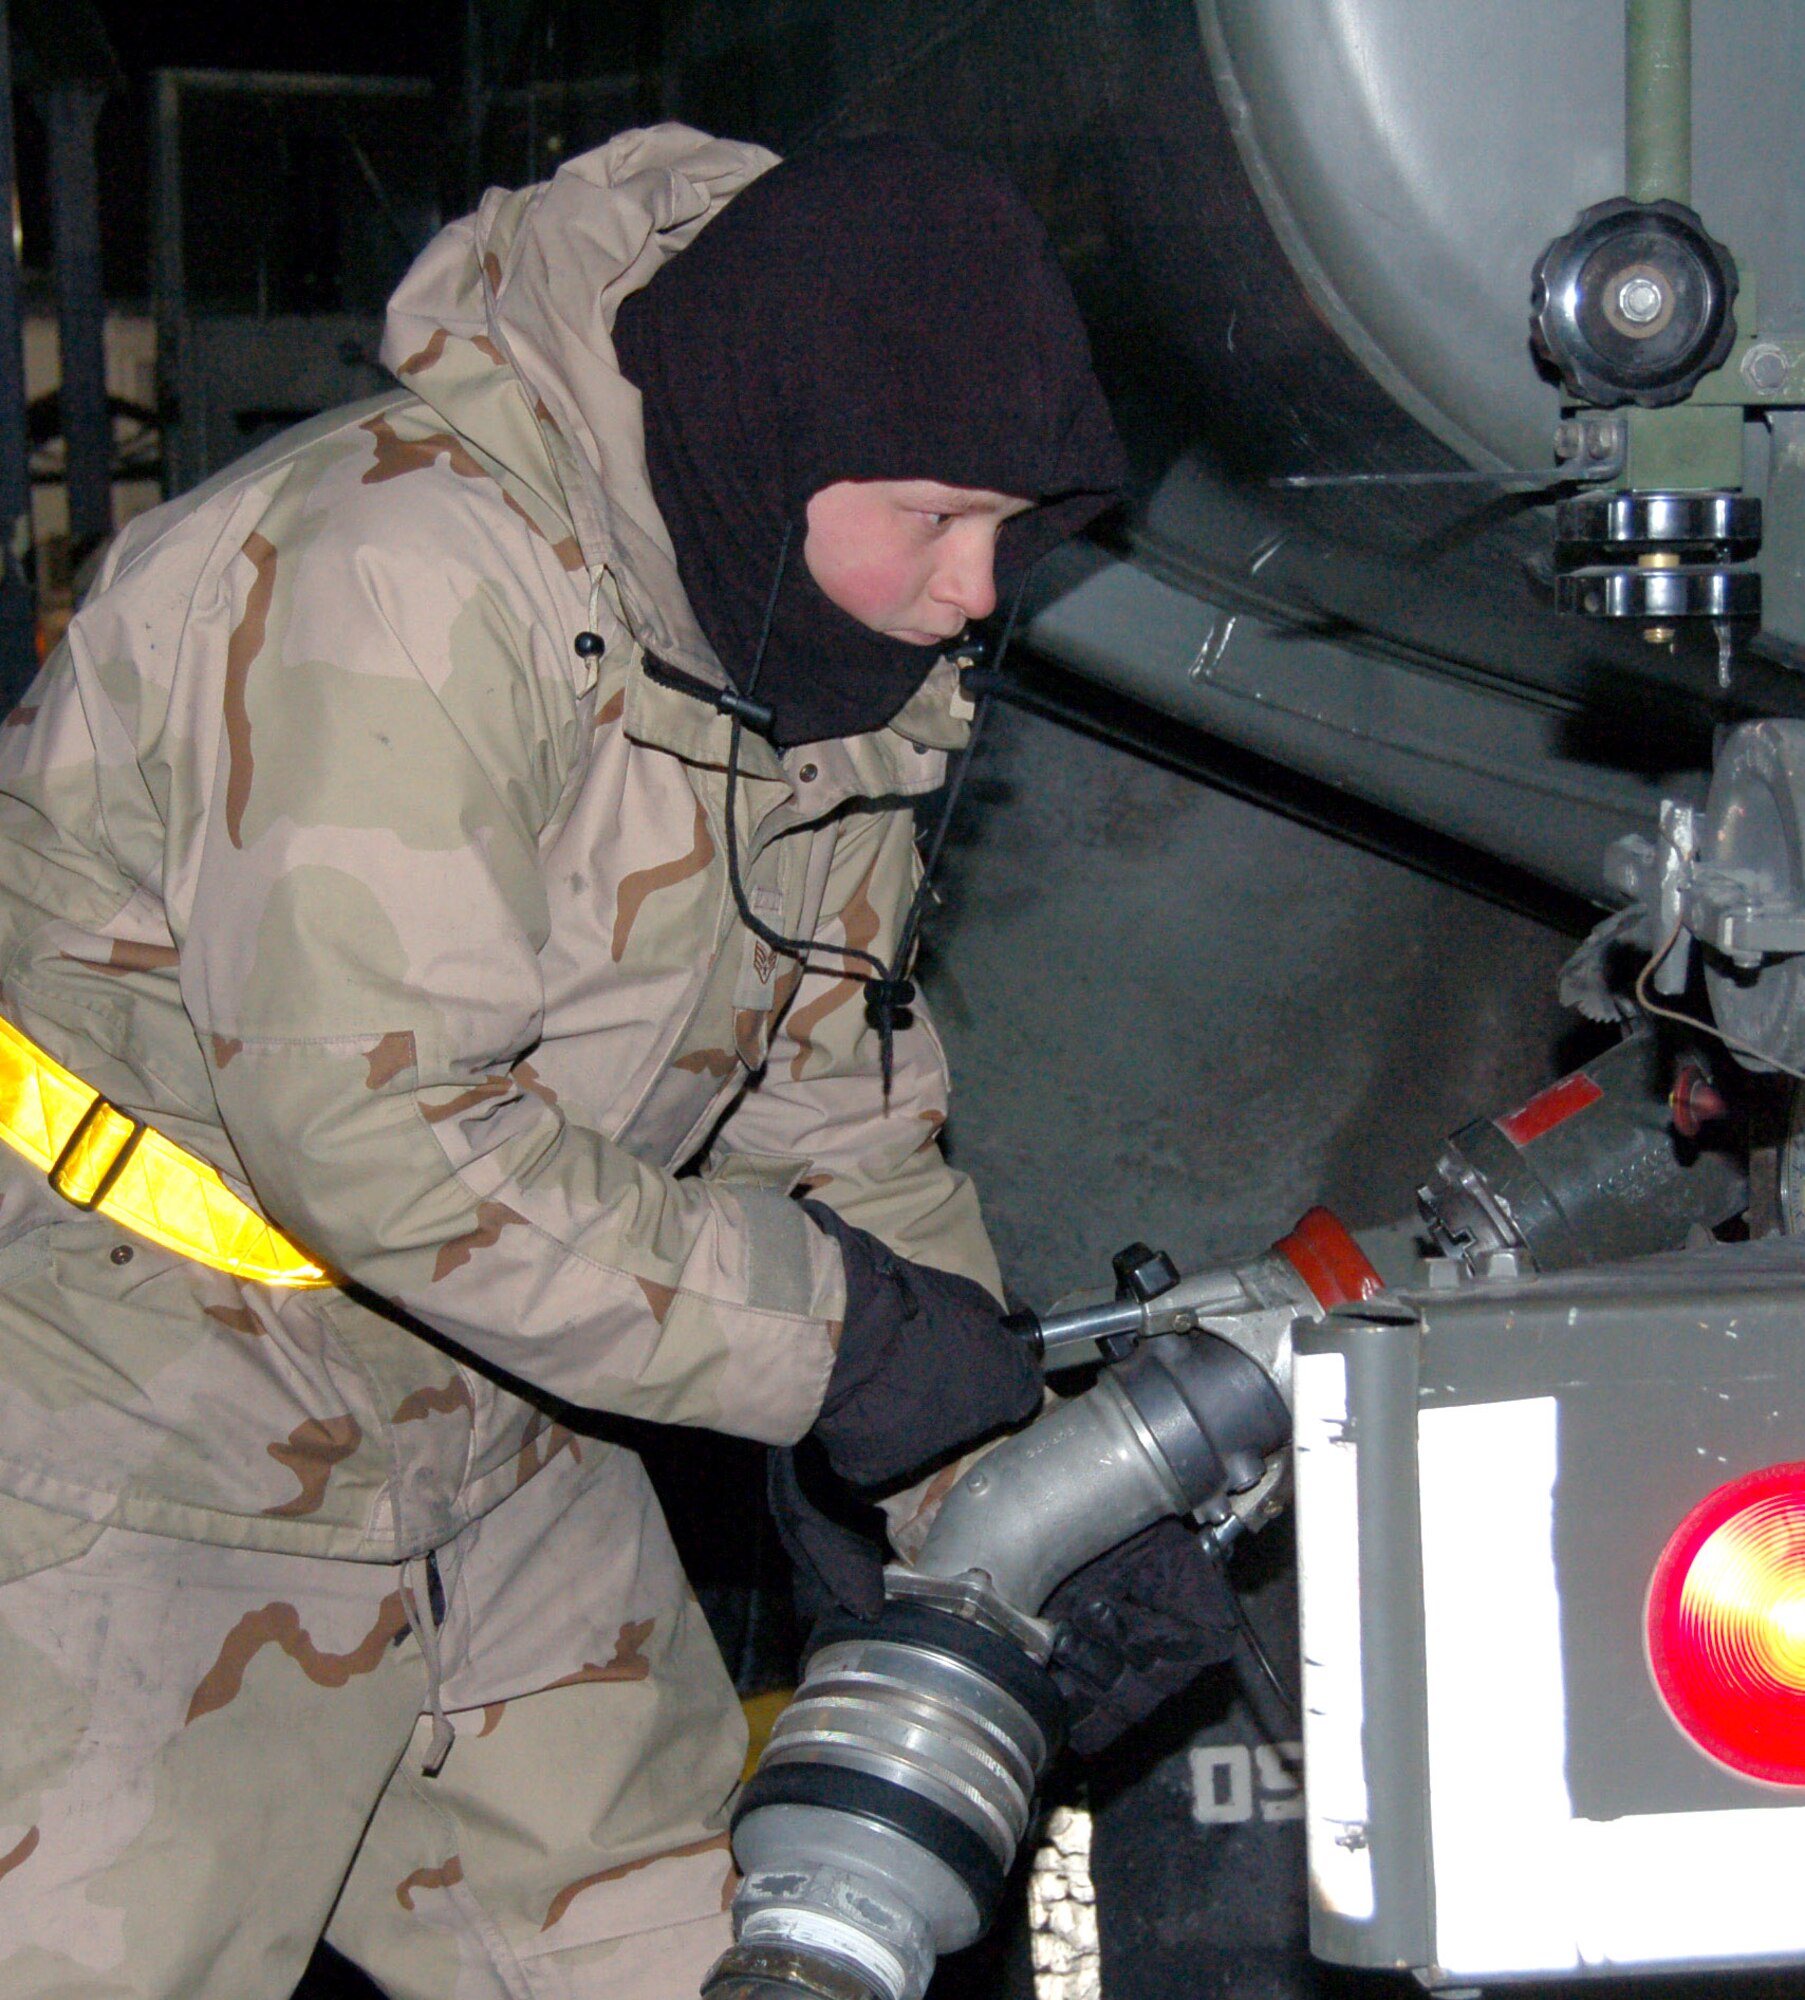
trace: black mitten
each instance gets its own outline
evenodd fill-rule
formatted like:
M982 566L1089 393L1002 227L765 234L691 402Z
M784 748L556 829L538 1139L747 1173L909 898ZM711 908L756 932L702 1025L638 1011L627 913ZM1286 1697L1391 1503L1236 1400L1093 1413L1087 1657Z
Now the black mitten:
M1042 1399L1041 1373L1024 1343L1002 1326L1003 1310L977 1282L908 1261L819 1202L804 1200L803 1208L840 1246L849 1294L839 1349L815 1432L833 1469L858 1488L886 1487L1037 1411Z
M1081 1569L1055 1591L1040 1615L1061 1624L1049 1668L1068 1705L1070 1746L1083 1755L1095 1754L1194 1681L1206 1667L1231 1657L1238 1631L1232 1590L1217 1561L1203 1551L1193 1530L1174 1518L1150 1527Z
M884 1523L879 1511L859 1498L830 1470L816 1441L808 1437L797 1447L771 1449L767 1463L767 1492L779 1538L793 1566L797 1613L805 1630L833 1608L867 1619L875 1619L883 1607Z

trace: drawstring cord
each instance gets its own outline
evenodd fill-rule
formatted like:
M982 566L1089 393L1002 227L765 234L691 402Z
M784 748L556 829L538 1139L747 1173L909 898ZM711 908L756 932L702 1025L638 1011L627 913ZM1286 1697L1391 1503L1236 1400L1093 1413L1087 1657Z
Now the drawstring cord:
M743 711L746 706L760 707L752 701L764 662L793 537L793 523L786 523L771 586L767 596L757 648L746 681L744 701L732 708L717 703L733 718L728 751L725 817L726 846L730 889L740 921L765 944L797 961L803 972L826 969L814 963L810 955L820 948L817 940L802 940L785 936L763 922L751 908L740 873L736 810L742 726L752 720ZM872 968L873 978L866 981L868 1017L873 986L893 984L890 970L881 958L850 944L836 948L837 957L861 961ZM889 1095L893 1062L891 1032L879 1027L884 1096ZM761 734L771 727L772 710L760 709L767 720Z
M966 744L954 770L923 861L923 867L889 962L853 944L823 946L818 939L790 938L767 924L752 910L740 873L736 810L742 730L747 727L768 738L775 721L773 709L755 699L792 543L794 523L786 522L753 660L743 690L717 687L647 655L643 670L655 683L704 701L731 720L726 772L725 835L730 890L740 922L760 941L796 961L802 972L838 970L845 977L845 961L857 961L871 970L863 982L866 1018L878 1034L883 1097L887 1102L894 1081L894 1034L911 1026L916 987L908 975L930 886L991 704L991 687L980 693ZM994 664L987 679L994 682L1007 657L1032 565L1016 587ZM579 633L575 647L581 655L601 648L594 633ZM841 962L837 969L815 956L824 951Z
M888 1101L894 1077L894 1040L896 1032L911 1025L916 988L908 973L933 876L991 703L988 690L977 704L967 742L953 773L924 860L923 868L888 964L873 953L848 945L827 948L843 959L859 960L872 969L863 984L866 1018L878 1034L883 1097ZM820 969L811 955L822 948L818 941L789 938L765 925L751 909L739 874L735 808L742 717L736 713L729 745L726 821L730 889L742 922L762 941L796 960L804 972ZM747 698L754 692L764 662L775 609L791 545L792 526L786 525L754 659L746 684ZM1007 654L1027 582L1026 572L1014 594L996 662L999 670Z
M759 733L768 733L774 719L772 710L752 701L762 670L793 537L794 522L786 522L761 624L760 634L742 700L732 706L718 699L716 705L733 718L728 751L725 823L729 886L741 922L764 943L796 961L803 972L826 969L812 959L819 941L790 938L764 923L750 907L739 868L736 804L743 725L760 726L746 710L755 708L765 719ZM872 977L866 980L867 1016L879 1030L883 1095L888 1100L893 1074L894 1009L879 1018L873 1015L873 993L889 993L908 982L896 980L882 958L848 943L836 949L843 966L847 959L861 961L872 969Z

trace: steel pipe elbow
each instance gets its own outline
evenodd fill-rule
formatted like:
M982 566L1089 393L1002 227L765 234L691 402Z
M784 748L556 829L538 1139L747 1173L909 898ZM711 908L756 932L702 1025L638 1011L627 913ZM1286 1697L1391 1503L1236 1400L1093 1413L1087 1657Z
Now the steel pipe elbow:
M1187 1506L1185 1493L1120 1385L1107 1375L1086 1393L1049 1410L1027 1429L1004 1441L967 1470L948 1495L913 1567L917 1574L950 1580L978 1572L1010 1607L1033 1616L1063 1578L1140 1529Z

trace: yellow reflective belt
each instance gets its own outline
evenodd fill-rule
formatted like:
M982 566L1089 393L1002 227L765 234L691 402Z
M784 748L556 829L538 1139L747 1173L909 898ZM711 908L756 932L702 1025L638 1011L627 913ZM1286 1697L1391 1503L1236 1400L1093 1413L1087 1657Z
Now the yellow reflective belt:
M47 1172L53 1190L81 1210L99 1212L152 1242L241 1279L284 1288L317 1288L334 1283L326 1271L230 1190L213 1167L115 1106L48 1056L12 1024L0 1017L0 1140Z

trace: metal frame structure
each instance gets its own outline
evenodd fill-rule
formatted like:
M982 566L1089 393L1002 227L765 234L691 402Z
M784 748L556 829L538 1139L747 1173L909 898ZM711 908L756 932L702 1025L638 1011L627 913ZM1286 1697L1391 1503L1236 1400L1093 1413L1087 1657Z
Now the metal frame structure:
M191 333L184 232L181 144L183 100L197 96L404 102L431 99L433 87L426 79L173 69L156 73L152 139L154 233L152 267L153 309L157 333L159 407L163 415L166 492L181 492L208 474L204 441L184 419L182 391ZM388 206L378 176L353 145L353 158L380 207ZM341 400L349 400L365 385L345 384Z

